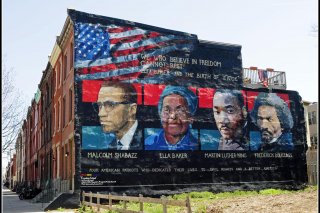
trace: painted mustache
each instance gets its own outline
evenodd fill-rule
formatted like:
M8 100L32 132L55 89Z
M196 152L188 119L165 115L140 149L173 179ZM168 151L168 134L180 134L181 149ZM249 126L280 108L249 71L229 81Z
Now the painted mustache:
M262 135L268 136L272 136L272 134L269 130L268 132L268 129L262 129L261 132Z
M220 131L224 131L232 129L227 125L222 125L219 129Z
M273 134L269 131L267 129L263 129L262 131L261 129L261 135L262 141L267 142L267 143L271 141L273 137Z

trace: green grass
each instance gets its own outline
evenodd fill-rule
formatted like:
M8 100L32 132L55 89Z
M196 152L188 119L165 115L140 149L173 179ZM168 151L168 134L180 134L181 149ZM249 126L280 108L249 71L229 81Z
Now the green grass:
M144 212L153 213L163 213L163 206L159 204L155 204L145 203L144 202L143 207ZM140 211L140 204L138 203L132 202L128 202L127 205L127 210ZM182 210L186 208L181 207L169 206L167 208L167 212L170 213L174 213L182 211ZM120 204L114 205L113 206L113 207L121 209L123 208L123 202L118 203ZM104 213L116 213L116 211L105 210Z
M65 212L65 208L60 207L56 210L60 212Z
M79 209L78 207L78 212L81 213L95 213L95 210L94 212L93 208L83 205L81 205Z
M305 188L300 190L292 190L270 189L266 189L258 191L243 191L239 190L231 192L227 192L215 193L206 191L202 192L194 192L178 194L165 197L168 199L181 200L185 200L189 195L193 212L202 213L206 212L207 205L214 200L231 198L252 196L271 195L275 195L293 193L306 191L308 192L317 191L318 186L309 186ZM144 212L153 213L162 213L163 209L162 205L156 204L144 203ZM167 211L169 213L183 212L187 208L183 207L168 206ZM127 202L127 209L129 210L140 211L140 204L133 202ZM94 211L88 207L82 206L78 209L80 213L93 213ZM123 201L118 204L112 206L119 208L123 208ZM100 212L109 213L117 213L114 211L110 211L106 210Z

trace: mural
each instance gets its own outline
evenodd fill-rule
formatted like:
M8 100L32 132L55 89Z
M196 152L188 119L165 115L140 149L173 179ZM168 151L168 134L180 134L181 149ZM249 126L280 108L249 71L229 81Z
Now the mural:
M273 152L280 151L289 151L293 150L293 146L292 139L291 130L293 126L293 119L290 111L287 105L277 94L273 93L260 93L255 100L254 107L251 113L251 118L260 131L260 139L261 143L258 149L260 151L269 151Z
M162 128L161 130L149 136L145 139L145 150L198 150L199 148L198 141L195 136L191 133L192 125L197 107L197 103L198 103L196 95L186 87L179 86L175 86L167 85L163 91L158 102L158 111L161 122Z
M76 115L75 130L81 154L81 188L85 190L100 191L153 194L164 193L171 193L194 190L222 190L226 187L233 188L296 187L306 182L305 153L306 143L303 110L299 94L294 91L261 89L257 90L242 88L242 71L241 46L235 45L199 41L196 35L169 30L132 22L107 17L103 17L70 10L69 14L74 24Z

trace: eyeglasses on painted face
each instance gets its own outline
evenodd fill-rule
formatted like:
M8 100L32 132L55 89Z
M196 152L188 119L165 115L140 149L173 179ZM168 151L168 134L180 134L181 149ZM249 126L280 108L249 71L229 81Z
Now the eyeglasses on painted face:
M165 118L169 118L169 117L173 111L175 115L182 118L183 117L187 117L189 115L189 111L187 109L183 107L179 107L175 109L174 110L169 108L170 107L164 107L162 110L162 116Z
M98 106L98 108L99 112L102 108L103 107L105 108L103 109L107 112L110 112L111 111L117 106L121 104L130 104L132 103L127 101L119 102L109 101L107 101L103 102L97 102L93 104ZM96 107L93 108L96 109Z

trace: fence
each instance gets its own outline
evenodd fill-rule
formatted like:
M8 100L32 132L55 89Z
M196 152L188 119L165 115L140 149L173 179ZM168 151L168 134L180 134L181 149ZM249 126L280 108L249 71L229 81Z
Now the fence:
M86 192L82 192L82 204L85 205L95 207L100 211L100 209L114 210L115 211L127 213L144 212L143 203L148 203L161 204L163 207L163 213L167 213L167 207L168 205L173 206L177 206L186 207L188 213L191 213L191 209L190 200L188 196L185 201L171 200L167 199L166 197L156 198L144 197L140 194L139 197L127 196L126 195L120 196L108 194L98 194L100 193L95 194L91 192L87 193ZM136 202L140 204L140 210L138 211L128 210L127 207L127 202ZM121 210L121 208L113 207L112 203L114 200L117 201L123 201L123 205ZM105 200L109 202L104 203L100 200ZM96 202L92 202L94 197ZM89 201L86 201L86 198L89 198Z
M318 174L317 173L317 149L308 149L307 152L307 166L308 180L308 184L312 185L316 185L318 184L317 179Z
M286 79L285 72L269 70L265 70L265 77L267 82L268 88L281 89L286 89ZM261 79L261 75L259 78L259 70L257 69L253 69L243 68L243 85L248 88L252 88L256 89L258 88L265 87L263 84L263 80Z

